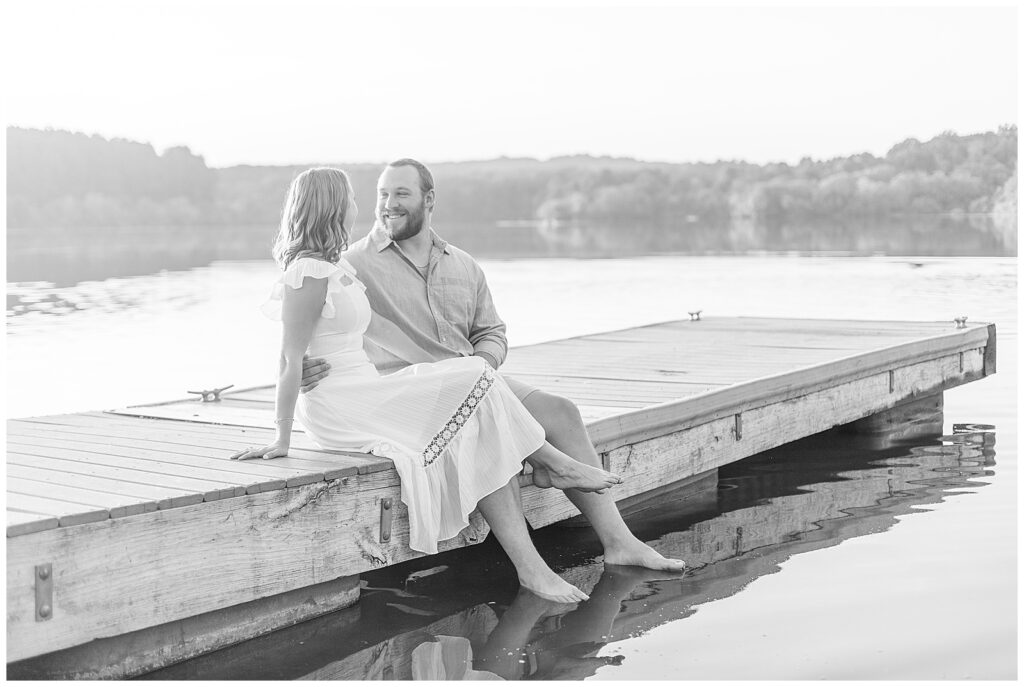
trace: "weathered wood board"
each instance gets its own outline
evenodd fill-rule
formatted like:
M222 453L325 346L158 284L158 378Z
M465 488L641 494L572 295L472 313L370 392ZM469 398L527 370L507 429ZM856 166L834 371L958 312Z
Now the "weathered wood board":
M268 387L228 393L219 404L189 400L119 410L8 421L8 661L13 661L282 594L420 555L406 547L408 522L395 470L388 458L317 450L307 438L297 437L292 457L268 462L229 462L230 452L272 438L273 397ZM627 479L614 496L632 502L646 493L778 445L979 379L995 371L995 327L987 324L958 330L949 324L738 319L667 323L514 349L502 371L577 401L605 464ZM535 528L573 517L579 513L559 491L535 489L524 474L523 504ZM36 565L53 564L52 615L36 620ZM464 546L483 539L489 529L476 513L468 529L441 548ZM395 503L390 538L382 537L382 502Z

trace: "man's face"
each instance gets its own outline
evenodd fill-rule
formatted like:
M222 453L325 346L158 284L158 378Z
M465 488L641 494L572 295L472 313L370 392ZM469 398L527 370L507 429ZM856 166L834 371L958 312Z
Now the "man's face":
M432 200L433 190L429 191L425 197L419 187L419 177L416 168L409 166L387 167L379 178L377 186L378 197L376 209L376 216L390 234L393 240L401 241L415 236L423 229L428 199Z

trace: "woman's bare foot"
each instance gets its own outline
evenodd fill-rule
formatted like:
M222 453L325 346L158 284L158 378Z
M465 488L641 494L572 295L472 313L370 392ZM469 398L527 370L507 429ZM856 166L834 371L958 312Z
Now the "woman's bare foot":
M541 488L553 487L561 490L574 489L584 492L591 492L604 493L606 489L622 482L622 478L616 474L570 459L559 461L551 461L551 464L542 467L534 466L533 477L534 484Z
M682 572L686 567L684 561L677 559L670 559L665 557L650 546L639 540L635 540L624 545L610 547L605 550L604 560L607 565L619 565L638 566L654 570L670 572Z
M534 575L522 576L519 579L521 586L543 599L560 603L575 603L588 600L589 596L584 593L573 585L564 580L551 570L541 571Z
M560 613L564 614L565 610L557 603L540 596L525 586L521 586L508 610L501 617L505 618L510 612L517 620L525 620L524 625L528 623L531 628L540 620L554 613Z

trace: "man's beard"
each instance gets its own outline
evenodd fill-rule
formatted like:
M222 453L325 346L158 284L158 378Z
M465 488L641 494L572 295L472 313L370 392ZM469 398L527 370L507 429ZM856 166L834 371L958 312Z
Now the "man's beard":
M396 230L392 230L382 215L380 218L381 222L391 235L392 240L396 241L400 241L408 239L418 235L424 226L425 212L425 204L421 203L419 207L412 209L405 209L406 213L404 217L405 221L403 226Z

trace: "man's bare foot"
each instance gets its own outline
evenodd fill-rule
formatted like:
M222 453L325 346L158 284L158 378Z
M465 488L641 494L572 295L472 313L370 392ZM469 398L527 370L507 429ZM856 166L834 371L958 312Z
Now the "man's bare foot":
M561 490L574 489L584 492L591 492L604 493L606 489L622 482L622 478L616 474L572 460L566 460L561 464L539 467L535 466L533 476L534 484L541 488L553 487Z
M551 570L534 575L530 575L527 580L520 576L520 585L543 599L560 603L575 603L589 599L587 595L573 585L565 581Z
M681 572L686 568L683 560L667 558L648 545L638 540L636 540L625 545L606 549L604 557L605 563L609 565L617 565L638 566L654 570L670 572Z
M539 488L551 488L552 484L550 476L546 468L540 467L534 467L532 472L533 484Z

